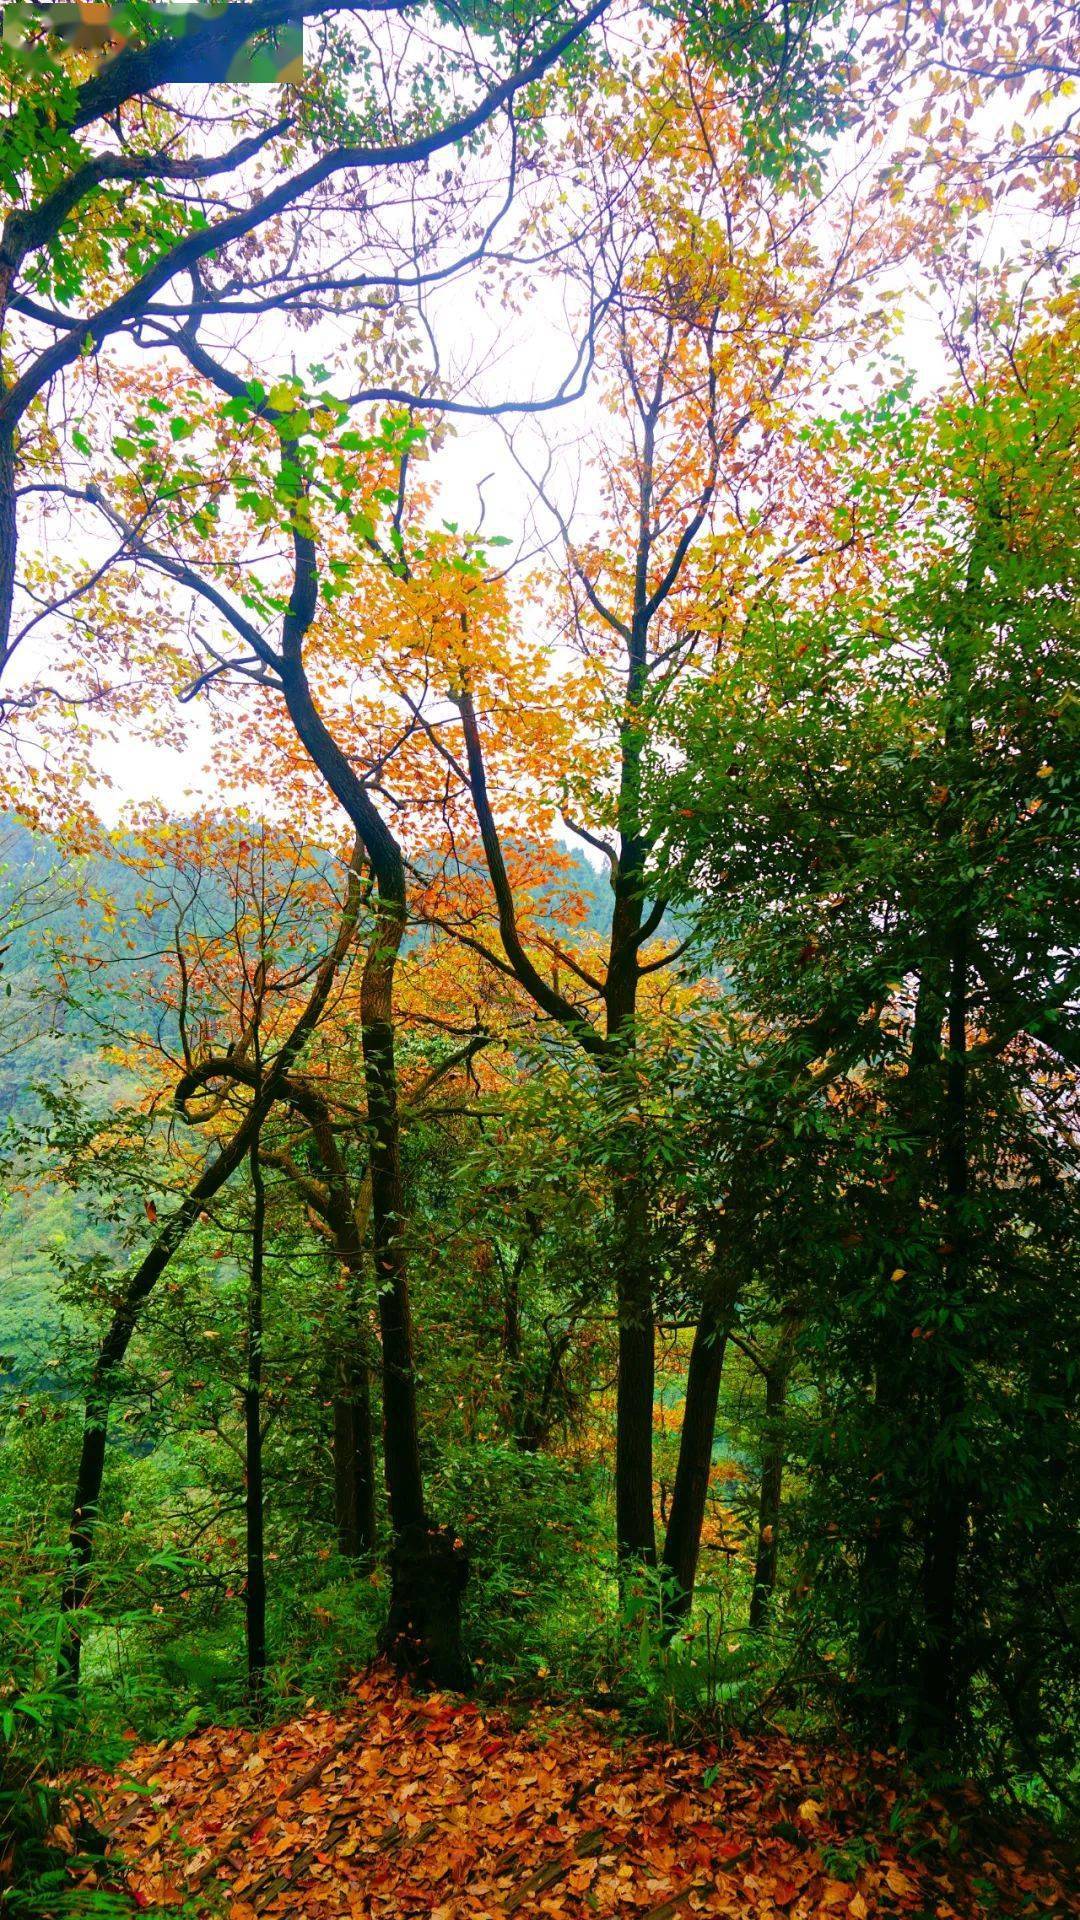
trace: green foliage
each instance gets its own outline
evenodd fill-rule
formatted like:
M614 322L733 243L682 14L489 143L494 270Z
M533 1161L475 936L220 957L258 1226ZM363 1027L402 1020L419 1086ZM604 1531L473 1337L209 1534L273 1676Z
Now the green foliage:
M1009 1777L1052 1778L1067 1799L1076 1764L1076 1467L1077 1191L1074 1117L1077 792L1077 393L1064 336L1050 317L1009 364L1002 350L976 385L920 418L902 401L845 420L845 477L851 496L870 500L878 547L862 592L759 600L737 647L684 703L681 764L656 776L664 791L665 859L695 905L700 938L730 980L732 1025L743 1024L742 1057L726 1056L762 1118L779 1184L768 1224L755 1223L749 1257L768 1294L797 1303L801 1389L787 1423L789 1458L801 1475L784 1515L799 1588L815 1593L839 1673L879 1732L958 1742Z
M472 1572L466 1595L467 1649L486 1685L543 1692L552 1672L567 1687L571 1680L575 1622L604 1589L603 1558L596 1546L597 1513L595 1475L580 1463L523 1451L506 1443L451 1451L441 1462L435 1483L438 1508L467 1542Z
M17 1916L99 1916L101 1920L128 1910L126 1901L102 1888L83 1891L77 1884L80 1858L86 1866L99 1863L101 1844L89 1805L74 1830L59 1827L62 1780L67 1774L85 1764L121 1765L125 1748L119 1718L97 1699L75 1699L56 1669L62 1629L58 1603L65 1553L54 1515L43 1516L39 1502L67 1454L40 1444L40 1422L17 1409L2 1422L6 1472L0 1495L0 1543L6 1575L0 1587L0 1848L1 1911ZM105 1602L114 1621L139 1618L118 1589ZM45 1400L32 1409L55 1434L55 1409ZM92 1631L97 1605L88 1610L87 1625Z
M848 9L838 0L777 0L777 4L745 5L742 0L696 0L679 14L685 21L692 50L713 62L727 77L742 109L742 137L748 166L773 180L802 181L820 191L820 165L830 141L843 129L852 58Z

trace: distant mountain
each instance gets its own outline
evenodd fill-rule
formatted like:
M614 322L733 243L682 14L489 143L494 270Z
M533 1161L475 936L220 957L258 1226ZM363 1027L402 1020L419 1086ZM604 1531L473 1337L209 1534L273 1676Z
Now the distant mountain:
M0 1124L11 1115L26 1119L39 1110L32 1087L101 1073L96 1060L100 1034L93 1020L82 1018L58 995L52 943L73 947L87 944L105 957L119 957L121 950L117 930L110 931L104 900L114 901L121 919L134 908L140 882L123 860L100 855L74 861L46 834L33 833L14 820L0 820ZM108 969L104 970L94 992L108 1000Z
M10 1115L25 1118L37 1109L33 1083L80 1077L90 1065L98 1077L99 1027L57 998L53 947L88 947L105 962L95 973L94 990L101 1014L109 1016L110 982L123 976L108 963L125 960L121 929L146 891L146 878L120 857L96 853L73 862L49 836L32 832L17 821L0 819L0 1125ZM610 929L612 898L608 880L577 850L558 846L560 874L535 892L551 899L551 912L543 916L551 926L561 921L561 908L573 895L580 917L576 922L581 933L605 934ZM210 886L204 904L209 915L225 902ZM164 868L159 877L163 892L172 877Z

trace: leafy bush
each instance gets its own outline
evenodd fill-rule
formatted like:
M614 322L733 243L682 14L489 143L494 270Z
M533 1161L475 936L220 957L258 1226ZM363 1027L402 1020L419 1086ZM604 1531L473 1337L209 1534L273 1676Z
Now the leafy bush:
M577 1620L605 1579L596 1549L595 1475L592 1469L573 1460L523 1452L511 1445L487 1445L482 1449L449 1452L441 1463L435 1501L470 1548L470 1577L465 1597L467 1644L481 1678L505 1680L527 1687L548 1682L555 1670L569 1660Z

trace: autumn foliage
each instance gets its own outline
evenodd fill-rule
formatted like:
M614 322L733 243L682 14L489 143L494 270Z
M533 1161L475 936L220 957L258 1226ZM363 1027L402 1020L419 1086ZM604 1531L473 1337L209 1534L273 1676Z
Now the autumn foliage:
M247 0L194 18L184 35L138 4L107 56L34 16L0 48L0 1169L4 1579L0 1580L0 1912L78 1916L150 1907L251 1914L726 1913L951 1916L1067 1910L1080 1733L1077 1198L1079 553L1076 18L1045 0L718 0L336 7L331 0ZM193 59L219 74L252 38L274 70L264 85L189 81ZM305 63L281 75L273 48L300 29Z

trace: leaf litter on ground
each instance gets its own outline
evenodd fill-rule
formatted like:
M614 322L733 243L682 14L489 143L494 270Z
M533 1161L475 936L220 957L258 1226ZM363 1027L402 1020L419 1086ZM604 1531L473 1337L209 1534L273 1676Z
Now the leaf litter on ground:
M1080 1915L1080 1894L1068 1867L1035 1825L990 1823L974 1791L946 1799L918 1789L893 1756L800 1744L780 1735L734 1736L722 1747L684 1748L642 1739L616 1743L608 1726L543 1710L523 1726L460 1696L415 1693L382 1667L356 1677L339 1712L311 1709L284 1724L258 1729L210 1727L177 1741L133 1746L124 1775L85 1774L72 1783L67 1828L89 1816L107 1839L106 1862L79 1872L128 1895L134 1913L171 1910L232 1920L498 1920L510 1915L565 1920L621 1915L640 1920L678 1920L695 1915L786 1920L974 1920L994 1916Z

